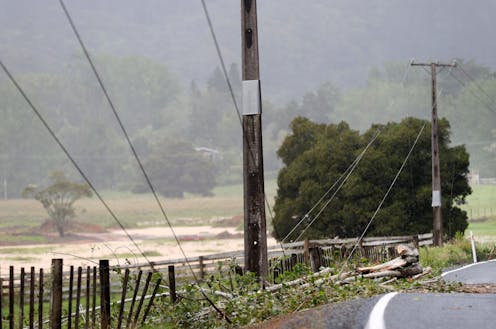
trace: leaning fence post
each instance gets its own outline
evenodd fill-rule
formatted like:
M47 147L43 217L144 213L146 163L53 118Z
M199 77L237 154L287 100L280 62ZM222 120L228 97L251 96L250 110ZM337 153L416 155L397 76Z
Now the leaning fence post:
M125 303L128 282L130 270L126 267L124 277L122 285L122 290L121 303L120 303L118 319L117 329L121 329L121 327Z
M309 239L307 238L305 238L303 247L304 262L306 266L310 265L310 261L309 244Z
M146 297L146 295L152 276L153 272L149 272L146 279L144 289L143 287L142 295L138 304L132 327L135 328L137 323L142 306Z
M61 329L62 305L62 281L63 259L52 259L51 270L52 283L51 292L51 316L50 320L52 329Z
M174 265L170 265L168 266L169 286L171 302L174 304L176 302L177 298L176 292L175 275L175 270Z
M204 256L199 256L199 263L200 277L203 281L204 278Z
M100 274L100 286L101 308L101 329L110 329L110 297L109 262L108 260L99 260Z
M77 270L77 277L76 282L77 280L76 295L76 305L75 310L74 327L75 329L79 329L80 310L79 306L81 302L81 284L82 268L80 265Z
M147 307L145 310L142 320L141 324L143 325L144 324L149 313L150 309L153 304L154 299L157 293L160 286L161 278L158 278L156 284L149 302Z

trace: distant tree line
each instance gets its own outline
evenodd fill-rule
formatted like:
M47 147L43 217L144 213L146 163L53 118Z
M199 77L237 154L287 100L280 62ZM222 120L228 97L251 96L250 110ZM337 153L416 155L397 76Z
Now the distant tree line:
M95 57L97 66L137 151L154 178L165 184L169 177L175 177L175 182L159 188L166 195L180 196L186 193L208 194L216 184L239 183L242 179L241 127L222 73L218 68L214 69L206 83L184 82L162 63L138 56L99 55ZM145 191L144 181L109 108L84 59L80 57L79 64L69 67L62 73L28 73L17 76L21 84L97 188ZM429 78L423 71L410 71L405 80L406 64L388 63L383 67L372 69L365 87L341 90L330 83L325 83L306 93L301 100L293 99L281 104L264 100L263 111L264 161L267 178L275 177L282 164L276 152L288 134L291 121L298 116L304 116L317 123L337 123L345 120L353 129L366 130L373 122L399 121L406 116L428 118L430 113ZM8 184L8 197L18 197L27 185L33 183L40 185L47 182L48 173L62 169L70 177L80 179L65 157L13 87L5 78L0 83L0 92L2 119L0 123L0 178ZM450 120L453 144L465 144L471 156L471 167L479 170L482 176L496 176L495 135L496 117L487 98L480 93L479 86L496 99L496 79L493 72L477 63L459 61L476 82L470 82L458 71L451 72L466 85L458 83L447 71L439 76L439 115ZM234 63L227 68L237 103L241 104L241 85L239 68ZM219 156L213 159L195 151L200 146L218 151ZM184 161L188 166L163 165L166 161Z

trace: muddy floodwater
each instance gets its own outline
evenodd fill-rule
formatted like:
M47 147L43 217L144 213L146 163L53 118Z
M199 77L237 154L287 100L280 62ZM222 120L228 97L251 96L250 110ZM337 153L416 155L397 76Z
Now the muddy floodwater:
M66 242L54 244L43 244L15 246L0 246L0 274L5 275L8 271L9 266L24 267L49 268L52 258L64 258L64 265L85 266L92 266L101 259L109 259L112 265L132 263L142 263L146 261L137 248L130 240L122 230L114 230L103 233L77 233L77 239L73 239L69 236ZM230 251L243 250L244 241L242 233L231 227L189 226L191 227L174 227L174 232L179 239L187 257L192 257ZM183 257L170 229L166 227L153 227L149 228L130 229L126 230L150 261L155 261L173 259L178 259ZM268 236L268 246L275 245L276 241Z

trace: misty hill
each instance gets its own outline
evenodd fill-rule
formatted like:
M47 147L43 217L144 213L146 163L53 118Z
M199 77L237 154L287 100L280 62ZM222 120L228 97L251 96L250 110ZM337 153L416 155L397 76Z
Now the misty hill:
M385 0L373 1L340 0L336 1L320 0L305 1L293 0L258 1L259 10L261 71L265 97L273 100L286 101L288 97L298 97L327 80L340 87L356 86L364 83L370 68L391 61L407 62L410 58L449 60L456 58L473 59L484 65L496 67L495 45L490 41L496 24L492 16L496 9L496 2L489 0L435 1L424 0L410 1ZM96 53L143 56L163 62L186 81L193 80L204 83L208 75L218 63L200 0L175 1L89 0L67 1L67 5L89 48ZM59 71L73 62L79 49L57 1L15 0L0 0L0 52L2 60L14 67L16 72L32 72ZM207 4L227 63L240 62L240 1L226 0L207 0Z
M496 6L494 1L482 0L475 5L469 1L436 1L326 1L271 0L258 2L261 70L264 105L264 163L267 177L275 177L281 164L275 153L287 134L290 122L299 115L321 123L347 121L353 129L366 130L374 123L381 124L411 116L428 119L430 115L430 75L420 68L407 70L409 59L450 61L457 57L476 82L472 82L458 70L454 79L446 69L439 77L440 116L445 116L451 124L453 144L466 144L471 157L471 167L486 177L496 176L495 105L479 90L481 85L488 95L496 95L496 47L489 40L495 27L491 15ZM210 173L218 184L237 183L241 178L241 127L223 76L200 1L66 0L66 4L140 155L150 167L160 168L170 154L177 154L180 162L198 148L213 150L217 162ZM0 59L7 65L63 142L98 188L140 190L142 179L108 105L57 1L0 0ZM17 196L28 183L41 183L52 170L63 170L77 177L73 168L3 73L0 77L0 175L11 196ZM208 0L207 3L236 97L240 101L240 2L232 0ZM174 177L195 177L192 172L175 173ZM162 153L163 145L169 145L174 152ZM164 179L166 173L157 170L157 180ZM201 171L201 165L191 169Z

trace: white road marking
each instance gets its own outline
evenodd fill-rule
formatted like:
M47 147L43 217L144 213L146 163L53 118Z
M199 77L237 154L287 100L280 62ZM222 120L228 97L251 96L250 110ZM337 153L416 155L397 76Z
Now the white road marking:
M385 329L386 327L384 319L384 313L387 306L390 301L394 296L398 294L398 292L393 292L385 295L377 302L371 312L367 323L364 329Z
M482 264L496 261L496 259L491 260L482 262L474 263L458 268L447 272L442 273L441 276L443 277L448 274L451 273L465 269L479 264Z

